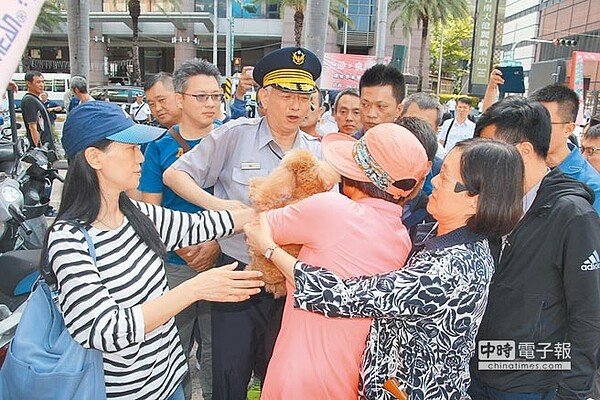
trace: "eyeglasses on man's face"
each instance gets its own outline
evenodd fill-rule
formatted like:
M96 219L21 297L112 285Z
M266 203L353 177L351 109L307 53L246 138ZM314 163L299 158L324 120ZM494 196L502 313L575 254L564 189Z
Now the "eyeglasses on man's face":
M593 156L595 154L600 154L600 148L594 147L592 147L580 146L580 150L582 154L585 154L589 156Z
M559 125L574 124L575 122L570 121L566 122L568 121L563 122L559 121L552 121L551 124L554 125Z
M209 97L214 103L221 102L223 95L219 93L220 94L199 94L183 93L183 92L179 94L181 94L185 96L190 96L195 98L197 102L202 103L208 102Z

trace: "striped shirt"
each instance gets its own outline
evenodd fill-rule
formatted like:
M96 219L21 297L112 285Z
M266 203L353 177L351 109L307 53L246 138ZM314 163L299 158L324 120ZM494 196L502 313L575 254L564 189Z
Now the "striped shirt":
M89 226L87 228L94 244L96 253L96 266L91 258L86 241L82 233L71 224L60 221L53 226L49 235L49 257L52 269L57 276L59 293L59 305L67 328L75 340L85 347L98 349L103 352L105 380L108 398L127 399L166 399L174 392L187 370L186 360L181 347L173 319L145 335L142 304L164 294L168 289L163 262L141 239L135 232L126 217L121 227L109 231L105 231ZM233 233L233 219L228 211L206 211L196 214L187 214L144 203L135 203L153 221L168 250L172 250L192 244L225 236Z

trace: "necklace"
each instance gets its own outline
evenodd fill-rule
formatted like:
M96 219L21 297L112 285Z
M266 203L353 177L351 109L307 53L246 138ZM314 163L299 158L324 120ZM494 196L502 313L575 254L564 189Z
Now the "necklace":
M109 224L104 221L104 219L97 218L95 222L98 225L100 225L106 228L108 228L108 230L113 230L118 228L122 225L123 221L124 220L120 220L122 221L116 224Z

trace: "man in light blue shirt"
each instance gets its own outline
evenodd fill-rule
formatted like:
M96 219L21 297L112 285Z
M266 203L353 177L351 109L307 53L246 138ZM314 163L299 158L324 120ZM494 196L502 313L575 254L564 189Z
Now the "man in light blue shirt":
M309 112L311 95L316 89L315 81L321 74L321 64L315 55L303 48L282 48L265 56L257 63L253 72L254 79L261 87L259 93L266 115L259 119L240 118L215 129L190 151L179 158L163 175L164 182L180 196L207 209L229 209L249 206L248 183L251 178L268 175L277 165L287 151L296 148L309 149L321 159L320 142L300 130L299 125ZM213 350L213 400L245 400L248 383L252 374L263 380L279 328L284 298L275 300L271 294L264 292L242 303L230 304L213 304L212 332ZM238 234L219 242L223 254L216 265L237 261L242 269L250 260L244 234ZM214 197L201 188L214 186Z
M579 96L568 87L557 84L552 84L538 90L531 95L529 99L542 103L549 112L551 117L552 131L551 140L546 163L551 168L558 167L565 175L584 183L594 191L595 197L593 205L596 211L600 214L600 175L582 155L576 145L568 142L567 138L572 134L575 128L579 102Z

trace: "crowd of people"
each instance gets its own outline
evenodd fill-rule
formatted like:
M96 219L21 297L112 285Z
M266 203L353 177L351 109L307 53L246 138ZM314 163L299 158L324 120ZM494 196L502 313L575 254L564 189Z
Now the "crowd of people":
M306 48L289 47L273 51L242 71L229 114L224 113L219 69L206 60L186 60L171 74L162 72L149 79L126 115L118 105L90 99L85 81L70 84L80 104L71 106L60 140L70 162L57 217L48 232L45 244L59 296L58 304L70 333L82 346L102 350L108 398L190 400L192 391L187 359L196 356L204 399L245 400L250 382L260 382L262 399L393 399L403 393L410 399L540 400L600 398L600 258L600 120L591 116L578 144L572 139L579 102L577 94L564 86L550 85L524 97L496 98L503 77L494 69L477 123L467 118L472 106L467 97L446 104L450 117L443 121L444 107L435 96L424 93L407 94L403 74L391 65L376 64L364 72L357 87L331 94L316 87L322 69L319 59ZM333 189L279 209L258 214L251 208L247 189L252 179L270 174L291 149L305 149L327 162L342 178ZM49 112L61 111L43 99L43 74L30 71L26 76L28 91L21 106L30 144L53 143ZM286 277L287 296L278 299L264 290L260 272L246 270L252 253L265 255ZM569 361L569 368L488 368L489 361ZM89 231L98 257L94 264L78 224ZM243 96L255 90L258 115L249 115ZM288 244L303 245L296 258L280 247ZM153 117L162 127L147 124Z

